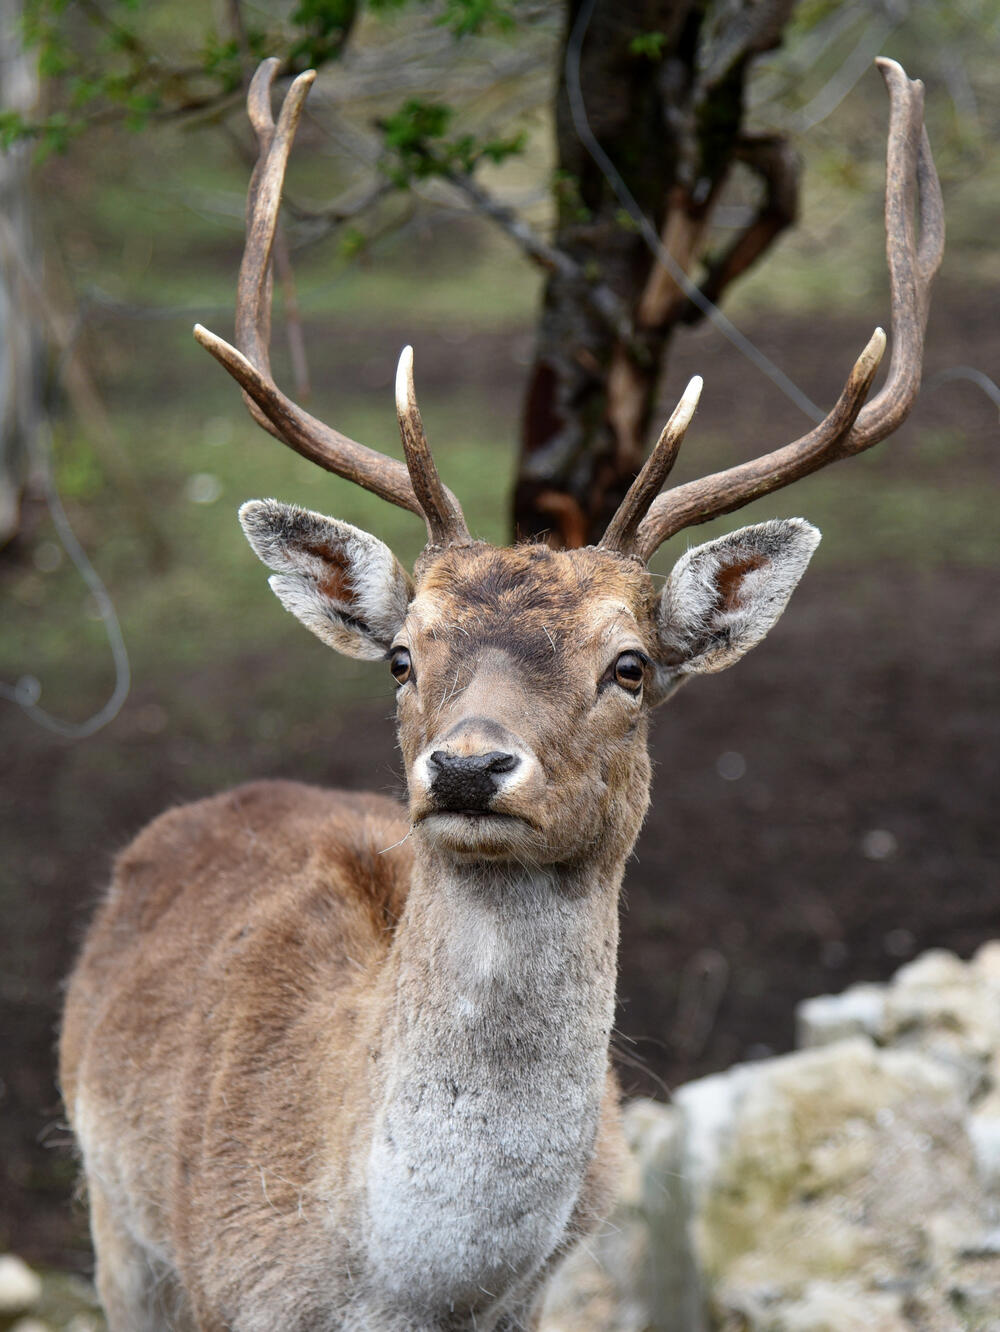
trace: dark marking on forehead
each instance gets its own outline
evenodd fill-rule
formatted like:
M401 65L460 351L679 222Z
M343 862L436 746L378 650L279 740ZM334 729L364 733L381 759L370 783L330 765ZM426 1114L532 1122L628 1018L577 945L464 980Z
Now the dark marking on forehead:
M418 589L458 612L529 616L540 624L545 615L563 624L585 618L598 598L618 595L641 616L651 606L652 586L648 574L634 563L592 548L557 553L540 543L501 549L479 544L446 550L422 574Z
M651 578L639 564L592 548L559 553L537 543L502 550L482 544L445 550L421 569L417 597L426 597L434 607L433 640L445 648L454 666L471 665L488 649L499 649L534 679L534 687L546 691L566 686L574 654L601 626L594 613L599 602L618 601L632 610L641 624L651 615L655 597Z
M443 559L430 571L420 590L428 592L472 613L483 612L493 616L544 611L552 615L570 615L590 591L545 547L533 546L508 551L485 548L470 559Z

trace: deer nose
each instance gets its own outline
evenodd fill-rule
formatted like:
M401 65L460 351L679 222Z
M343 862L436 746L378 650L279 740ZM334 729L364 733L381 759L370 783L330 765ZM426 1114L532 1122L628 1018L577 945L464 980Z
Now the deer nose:
M515 769L521 761L517 755L501 751L492 751L483 754L459 755L436 749L429 756L428 763L434 774L430 789L439 809L453 811L486 810L498 789L500 776Z

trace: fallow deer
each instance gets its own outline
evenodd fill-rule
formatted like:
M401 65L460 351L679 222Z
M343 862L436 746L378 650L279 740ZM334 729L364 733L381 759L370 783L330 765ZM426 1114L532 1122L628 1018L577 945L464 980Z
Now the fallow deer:
M271 500L244 504L240 519L281 603L337 651L390 664L410 803L264 781L162 815L123 853L70 985L61 1044L61 1083L86 1170L100 1293L113 1332L176 1328L246 1332L507 1330L532 1326L543 1281L560 1255L607 1212L620 1160L619 1094L608 1056L615 996L618 889L648 803L647 715L690 676L724 669L760 640L780 615L820 536L805 520L765 521L687 551L659 592L645 565L664 539L884 439L904 418L917 394L930 283L943 247L940 194L922 121L922 86L882 60L891 101L886 202L894 345L886 386L864 406L886 341L877 329L827 419L798 441L717 475L660 493L695 407L700 381L692 382L598 547L559 552L539 543L498 550L470 536L458 502L440 481L423 436L407 348L396 381L405 468L311 419L276 388L269 366L270 255L287 156L311 74L292 84L275 127L269 106L276 61L258 70L248 100L261 151L251 187L234 348L200 327L196 336L241 384L256 420L292 448L426 519L429 540L411 577L380 540L345 523Z

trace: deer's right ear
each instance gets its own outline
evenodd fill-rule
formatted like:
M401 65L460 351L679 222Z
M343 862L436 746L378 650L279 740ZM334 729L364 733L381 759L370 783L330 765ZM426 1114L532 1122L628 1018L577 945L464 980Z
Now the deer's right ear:
M240 522L252 548L266 566L275 571L268 583L283 605L319 638L345 655L374 661L385 657L405 617L413 591L411 579L384 542L344 522L273 500L259 500L246 502L239 511Z

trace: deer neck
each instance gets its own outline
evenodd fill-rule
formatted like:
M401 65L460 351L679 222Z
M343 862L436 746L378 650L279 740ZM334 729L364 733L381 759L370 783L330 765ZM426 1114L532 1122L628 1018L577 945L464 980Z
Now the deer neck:
M592 1155L606 1083L615 991L618 893L623 866L528 869L446 862L425 845L418 847L413 884L385 977L388 986L366 1183L373 1261L407 1299L482 1302L482 1289L509 1289L512 1271L527 1279L565 1235ZM501 1286L491 1287L483 1274L494 1270Z

